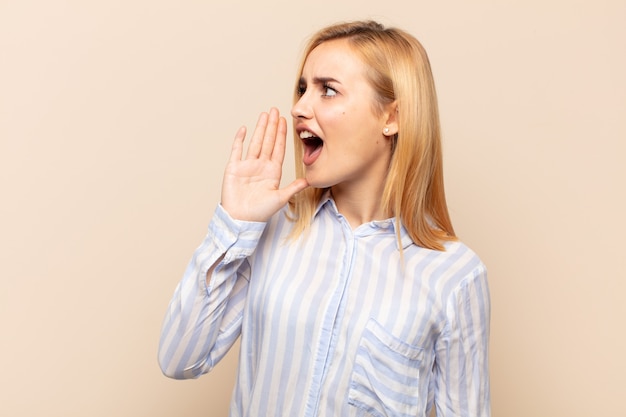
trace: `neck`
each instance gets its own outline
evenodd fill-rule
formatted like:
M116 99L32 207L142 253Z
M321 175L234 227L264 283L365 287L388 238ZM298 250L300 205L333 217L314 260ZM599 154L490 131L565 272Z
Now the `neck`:
M375 220L383 220L388 217L382 208L381 200L384 184L381 183L379 187L360 190L349 186L336 185L331 188L331 192L336 205L339 212L344 216L351 226L354 229L363 224Z

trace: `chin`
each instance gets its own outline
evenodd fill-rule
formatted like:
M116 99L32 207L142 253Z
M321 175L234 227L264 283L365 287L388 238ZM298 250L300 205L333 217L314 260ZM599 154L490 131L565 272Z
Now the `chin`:
M327 178L322 178L319 176L309 172L305 172L305 178L307 181L310 187L317 188L328 188L334 185L335 183L331 181Z

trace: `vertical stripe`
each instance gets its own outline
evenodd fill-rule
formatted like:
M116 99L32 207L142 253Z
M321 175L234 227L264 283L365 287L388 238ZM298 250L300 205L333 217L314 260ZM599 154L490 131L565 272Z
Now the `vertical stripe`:
M488 346L490 305L486 271L477 255L460 242L446 243L446 251L432 251L410 244L404 248L404 266L400 262L393 220L370 222L352 230L327 195L320 206L309 231L296 242L285 240L292 226L282 210L266 224L233 221L219 206L209 227L209 233L194 255L171 301L163 326L158 358L165 374L177 378L193 378L210 371L241 335L241 356L231 411L231 416L355 416L364 414L426 416L429 405L434 402L440 415L469 416L489 416ZM215 269L208 287L204 284L206 271L222 254L225 258ZM403 243L409 241L405 230L401 230Z

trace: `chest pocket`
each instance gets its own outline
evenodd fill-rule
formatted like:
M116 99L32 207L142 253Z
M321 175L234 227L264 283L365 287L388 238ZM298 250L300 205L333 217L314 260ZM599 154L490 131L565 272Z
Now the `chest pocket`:
M364 413L359 415L380 417L413 416L417 415L419 408L418 390L420 367L424 354L423 349L406 343L392 335L378 323L370 318L362 335L356 355L352 374L348 398L349 404L360 409Z

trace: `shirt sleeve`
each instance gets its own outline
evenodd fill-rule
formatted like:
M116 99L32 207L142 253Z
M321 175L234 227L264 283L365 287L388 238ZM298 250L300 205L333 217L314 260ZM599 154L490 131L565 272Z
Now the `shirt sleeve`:
M490 408L490 396L488 354L490 311L490 300L486 269L481 263L450 295L446 308L447 323L436 345L435 372L435 403L438 417L489 417L491 413Z
M240 334L243 309L248 286L250 268L246 258L253 253L264 230L265 223L239 221L232 219L222 207L218 205L202 244L197 248L183 275L170 302L162 327L158 355L159 363L164 374L169 377L177 379L195 378L210 371L228 351ZM207 286L206 274L210 267L219 259Z

